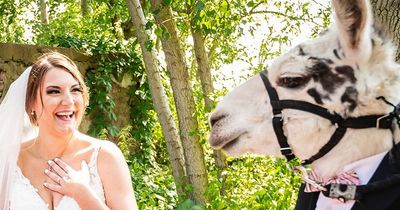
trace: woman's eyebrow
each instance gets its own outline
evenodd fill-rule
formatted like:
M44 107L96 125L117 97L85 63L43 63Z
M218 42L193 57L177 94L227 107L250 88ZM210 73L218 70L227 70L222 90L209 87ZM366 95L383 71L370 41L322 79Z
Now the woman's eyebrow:
M59 89L62 87L54 85L50 85L46 87L46 89L51 88ZM76 83L78 84L74 84L70 87L72 88L76 87L80 87L80 84Z
M46 89L50 89L51 88L56 89L60 89L60 87L59 86L51 85L49 86L47 86Z

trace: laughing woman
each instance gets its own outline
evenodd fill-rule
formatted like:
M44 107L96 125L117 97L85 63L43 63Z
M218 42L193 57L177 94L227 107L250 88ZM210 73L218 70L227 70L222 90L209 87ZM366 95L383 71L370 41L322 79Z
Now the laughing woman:
M1 120L0 125L0 210L41 210L54 209L61 210L98 209L107 209L128 210L137 208L128 167L120 150L113 144L107 141L101 141L80 133L77 129L82 119L85 109L88 104L88 90L75 64L67 57L58 53L50 53L43 56L31 67L25 70L23 74L12 84L0 107Z

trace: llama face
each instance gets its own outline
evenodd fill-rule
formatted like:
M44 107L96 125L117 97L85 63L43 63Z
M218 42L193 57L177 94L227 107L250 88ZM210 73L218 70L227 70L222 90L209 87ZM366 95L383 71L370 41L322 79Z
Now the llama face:
M379 96L383 96L395 104L400 102L399 94L395 92L400 86L399 68L395 62L391 43L385 38L380 30L373 26L370 9L369 2L362 0L351 1L343 0L333 0L332 5L335 11L335 19L336 25L332 27L317 39L300 44L276 59L268 70L268 77L272 85L276 89L280 99L288 99L306 101L324 107L333 112L340 114L343 118L375 114L382 114L390 112L391 108L375 98ZM225 150L229 154L235 156L248 152L265 155L273 155L280 156L279 147L271 122L272 112L268 95L260 76L256 76L235 89L220 102L210 118L212 129L209 140L212 147ZM306 158L318 151L328 140L335 128L328 120L309 113L296 110L284 109L283 114L285 134L296 155L301 158Z

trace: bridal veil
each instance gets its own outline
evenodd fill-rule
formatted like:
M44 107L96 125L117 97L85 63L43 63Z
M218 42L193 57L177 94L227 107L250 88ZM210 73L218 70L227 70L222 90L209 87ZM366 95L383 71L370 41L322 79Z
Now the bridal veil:
M28 79L32 67L29 67L21 74L19 78L12 83L0 106L0 185L0 210L9 210L9 193L12 186L15 173L21 142L34 138L36 134L36 128L31 124L28 116L25 110L25 102Z

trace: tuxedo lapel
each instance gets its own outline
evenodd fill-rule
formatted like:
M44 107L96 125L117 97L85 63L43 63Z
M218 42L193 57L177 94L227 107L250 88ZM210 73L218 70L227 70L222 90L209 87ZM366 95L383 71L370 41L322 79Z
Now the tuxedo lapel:
M358 202L353 205L352 210L396 210L400 209L400 185L395 185L384 190L373 192L367 194ZM370 180L369 183L386 179L387 178L394 174L400 174L399 167L391 163L390 151L384 157L376 170ZM296 205L295 210L314 210L319 196L319 192L307 193L304 192L305 185L303 183L299 190L298 199ZM395 159L392 161L399 161L400 157L399 159Z
M320 192L310 192L308 193L304 192L305 186L305 184L302 184L299 190L298 197L295 208L295 210L314 210L316 207L316 203L318 199L319 195Z
M375 210L396 209L400 209L399 207L393 206L399 203L400 197L400 185L395 185L397 186L390 187L384 190L369 193L364 196L360 201L355 203L352 210ZM398 168L390 164L390 156L388 152L385 156L375 172L369 182L370 183L388 178L389 177L394 174L398 174L400 172Z

